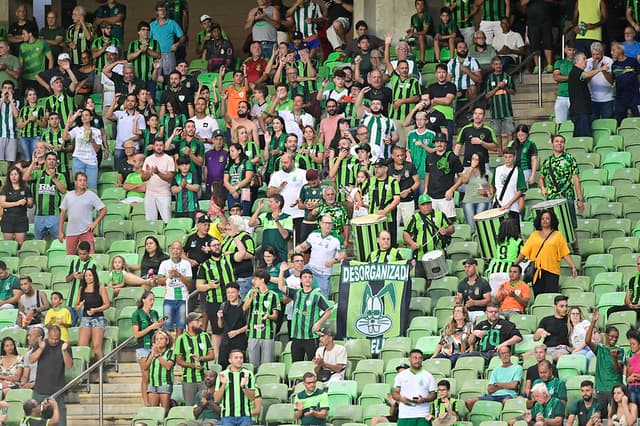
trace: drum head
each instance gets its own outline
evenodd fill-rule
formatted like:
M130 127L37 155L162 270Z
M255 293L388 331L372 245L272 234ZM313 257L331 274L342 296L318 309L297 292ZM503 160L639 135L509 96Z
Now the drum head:
M351 220L351 224L358 226L382 223L386 221L386 216L380 216L376 214L369 214L362 216L358 217Z
M504 210L497 208L488 210L485 211L477 214L472 218L475 220L481 220L492 219L503 216L508 214L508 210Z
M428 261L444 257L444 252L441 250L434 250L424 254L422 260L424 261Z
M541 202L535 204L531 207L533 210L537 210L552 209L557 206L568 203L566 199L556 199L554 200L549 200Z

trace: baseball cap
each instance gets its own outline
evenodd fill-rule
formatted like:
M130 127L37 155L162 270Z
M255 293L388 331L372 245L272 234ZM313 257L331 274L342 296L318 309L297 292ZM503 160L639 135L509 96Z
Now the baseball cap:
M64 79L61 76L57 75L56 75L50 78L49 85L52 85L55 81L59 80L61 81Z
M361 144L356 147L356 152L361 151L359 150L364 150L368 152L371 152L371 148L369 144L363 143L365 144Z
M374 166L378 167L381 166L387 167L389 166L389 162L387 160L383 158L379 158L374 164Z
M396 366L396 370L398 373L400 369L409 369L410 367L407 363L403 363Z
M202 318L202 314L198 312L192 312L187 315L187 323L188 323L199 320Z
M107 53L117 54L119 53L118 48L112 45L111 45L107 47L106 50Z
M421 204L431 203L432 201L431 197L427 194L421 194L418 199L418 203Z
M306 177L307 181L313 181L318 179L319 177L319 175L317 171L312 169L306 172Z
M302 33L299 31L295 31L292 36L293 41L294 40L298 39L302 39L304 38Z
M70 55L67 53L60 53L58 56L57 60L59 61L66 60L71 60Z
M447 141L447 138L445 134L441 132L438 132L435 137L434 140L435 141Z
M211 223L211 220L208 215L205 214L198 219L197 223Z
M219 129L215 129L212 134L212 138L220 137L224 137L224 136L223 132Z
M322 336L330 336L335 337L335 334L332 329L328 328L329 327L324 327L319 330L319 334Z
M463 263L465 265L478 265L478 264L475 258L468 258L470 259L466 259Z
M207 20L212 20L211 16L207 14L202 14L200 18L200 23L202 23L206 21Z

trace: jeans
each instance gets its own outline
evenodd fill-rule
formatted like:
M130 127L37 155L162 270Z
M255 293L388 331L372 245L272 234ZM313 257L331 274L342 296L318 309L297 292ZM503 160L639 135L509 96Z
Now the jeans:
M616 95L615 106L615 116L619 124L625 117L626 119L629 109L631 112L632 116L636 117L640 116L640 94L636 93L620 93Z
M163 305L163 316L168 317L168 320L164 323L163 327L165 330L172 331L174 330L174 322L176 328L180 330L185 330L186 314L186 302L183 300L164 300Z
M227 416L221 418L220 426L249 426L254 424L250 416L235 417Z
M252 277L250 276L248 277L237 277L236 282L239 284L241 297L243 300L247 294L252 287Z
M87 176L88 189L96 191L97 190L98 176L98 165L90 165L76 158L72 158L72 174L75 176L76 173L80 171L84 172Z
M23 157L24 160L29 161L31 160L35 147L36 142L41 138L37 137L20 137L20 144Z
M114 151L114 166L115 170L120 170L121 166L122 166L126 163L127 159L124 149L116 148Z
M323 295L327 298L329 297L329 292L330 274L326 275L322 273L316 268L310 265L306 265L305 268L311 270L313 274L313 277L317 283L319 288Z
M595 120L599 118L614 118L614 100L606 102L592 102L592 112L591 119Z
M273 55L273 48L276 44L276 42L274 41L262 41L260 42L261 48L261 53L262 57L269 58Z
M576 137L592 137L591 126L591 114L587 113L582 113L580 114L572 114L571 119L574 124L574 129L573 136Z
M58 216L34 216L34 228L35 238L39 240L44 239L47 235L51 237L52 241L58 238Z
M472 218L479 213L485 211L489 208L489 202L483 202L481 203L462 203L464 213L467 223L471 225L472 232L475 232L475 224Z
M628 386L628 388L631 402L635 403L636 404L640 403L640 384L632 384Z

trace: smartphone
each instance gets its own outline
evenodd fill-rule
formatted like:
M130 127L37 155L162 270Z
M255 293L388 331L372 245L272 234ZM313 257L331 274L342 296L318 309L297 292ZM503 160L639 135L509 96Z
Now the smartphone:
M165 322L169 319L168 316L163 316L161 319L161 321L165 321Z

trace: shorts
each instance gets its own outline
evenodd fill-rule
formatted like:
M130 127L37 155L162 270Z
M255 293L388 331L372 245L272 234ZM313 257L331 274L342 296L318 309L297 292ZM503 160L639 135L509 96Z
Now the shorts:
M17 155L18 139L12 138L0 137L0 160L3 160L12 162L16 161Z
M344 43L338 36L336 32L332 22L328 28L326 32L327 39L331 45L334 50L338 48ZM351 23L350 19L346 17L340 17L333 22L339 22L343 28L345 33L350 29Z
M28 219L26 216L22 217L4 216L0 223L0 227L3 233L11 234L20 233L26 233L28 230Z
M527 25L527 35L529 39L529 44L532 50L552 50L552 34L551 21L548 21L540 25Z
M183 330L185 329L186 321L186 302L181 300L164 300L163 305L163 316L166 316L168 318L163 327L164 330L172 331L176 329Z
M498 395L500 396L494 395L486 395L480 397L479 400L486 401L492 401L501 402L501 403L506 400L512 398L512 396L508 395Z
M136 359L146 359L151 351L151 349L141 348L137 348L135 354L136 352Z
M148 386L147 393L162 394L166 394L170 395L172 394L173 386L171 385L165 385L163 386Z
M567 199L568 206L571 219L572 225L574 229L577 228L577 217L576 212L575 201L571 199Z
M565 355L570 353L568 349L567 348L547 347L547 354L555 358L556 353L557 354L560 354Z
M83 316L80 322L80 328L101 329L106 329L106 321L103 316L97 317L93 317Z
M454 199L448 200L446 198L438 199L432 198L432 204L433 208L442 211L447 218L451 219L455 219L456 215L455 204Z
M496 135L512 135L515 130L515 125L514 121L512 117L508 117L501 119L490 119L490 126L494 131Z

